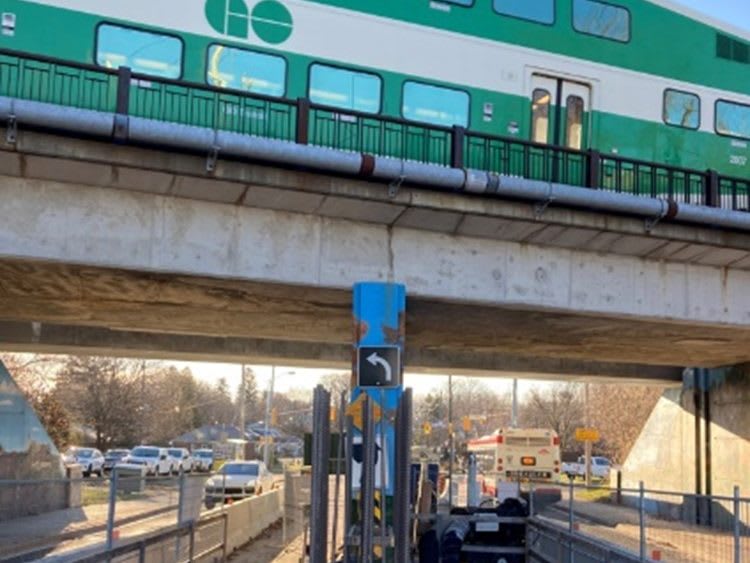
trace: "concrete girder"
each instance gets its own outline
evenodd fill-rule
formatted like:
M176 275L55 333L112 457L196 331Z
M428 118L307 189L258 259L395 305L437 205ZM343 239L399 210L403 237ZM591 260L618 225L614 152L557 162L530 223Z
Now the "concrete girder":
M282 350L286 341L351 346L351 291L169 274L162 274L3 259L0 263L0 319L108 329L133 333L155 333L275 341ZM683 365L718 366L740 362L750 351L750 328L694 326L676 323L504 308L432 300L416 296L408 298L405 323L409 350L433 359L424 366L448 369L453 366L484 371L502 368L507 358L526 358L527 365L550 363L552 372L565 361L629 365L679 366Z
M95 327L69 326L31 322L0 321L0 346L4 351L56 354L106 355L110 356L197 361L277 364L285 361L301 367L316 367L346 369L351 368L351 345L320 342L306 342L129 331ZM495 353L474 353L421 349L411 345L407 350L405 361L409 373L445 373L446 366L465 375L515 377L525 379L554 379L663 385L680 385L684 369L677 367L597 362L504 355Z

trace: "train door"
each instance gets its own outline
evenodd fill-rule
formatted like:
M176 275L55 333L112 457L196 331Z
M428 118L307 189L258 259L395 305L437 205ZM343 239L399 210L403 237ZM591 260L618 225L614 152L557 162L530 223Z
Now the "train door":
M589 145L589 118L591 99L591 90L590 85L561 78L538 74L531 74L531 128L530 139L534 142L580 150L587 149Z

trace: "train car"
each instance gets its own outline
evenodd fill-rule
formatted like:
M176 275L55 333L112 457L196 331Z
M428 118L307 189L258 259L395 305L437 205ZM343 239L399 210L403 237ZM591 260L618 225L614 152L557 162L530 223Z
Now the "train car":
M122 2L87 0L3 0L0 40L0 94L46 98L43 91L58 88L53 100L64 104L69 95L62 70L49 79L33 78L47 58L108 69L128 67L135 75L131 113L191 123L281 138L292 138L291 116L269 106L270 101L304 99L320 108L313 126L318 144L451 165L439 134L457 126L468 131L463 163L466 167L587 185L581 155L594 150L599 158L633 159L623 172L621 161L595 179L601 185L653 195L674 195L674 177L682 178L684 193L703 189L692 185L687 173L667 171L668 183L656 184L650 162L702 172L710 169L734 179L746 206L750 165L750 34L662 0L323 0L132 0ZM179 90L189 84L226 92L228 97L250 94L267 104L207 102L208 97ZM114 93L101 91L91 69L88 83L76 85L90 93L87 107L106 110ZM533 143L537 169L529 169L529 149L515 155L507 139ZM40 56L41 60L20 62L22 52ZM546 145L570 151L548 156ZM25 72L32 86L18 86Z

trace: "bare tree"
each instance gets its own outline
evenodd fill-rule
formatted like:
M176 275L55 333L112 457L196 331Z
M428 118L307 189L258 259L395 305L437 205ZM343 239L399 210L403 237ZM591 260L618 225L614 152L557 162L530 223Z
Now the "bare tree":
M64 449L71 441L71 424L70 415L63 405L54 394L54 384L55 372L60 366L59 358L52 356L32 354L3 354L0 358L23 393L53 442L58 449Z
M351 377L349 373L332 373L321 376L319 380L319 384L323 385L331 394L333 400L337 405L341 393L350 391Z
M114 445L134 443L137 434L139 410L139 394L140 388L128 361L119 359L98 357L67 357L57 377L55 395L81 424L89 427L94 431L96 446L101 449Z
M662 387L652 386L620 385L612 384L597 384L590 387L591 422L599 430L602 440L594 446L594 451L609 457L616 463L621 463L625 460L657 402L664 391Z
M571 383L565 384L556 384L546 389L534 388L527 395L523 403L520 414L521 425L527 427L551 428L557 432L561 440L562 451L577 451L577 444L574 439L575 429L583 425L584 417L584 402L579 384Z

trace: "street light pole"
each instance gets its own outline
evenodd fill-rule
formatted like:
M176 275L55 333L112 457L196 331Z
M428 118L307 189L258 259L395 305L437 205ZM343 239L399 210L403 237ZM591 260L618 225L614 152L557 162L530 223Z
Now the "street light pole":
M270 459L269 442L269 427L271 407L275 376L275 366L272 366L272 371L267 395L264 425L264 457L263 455L264 463L268 468Z
M246 368L245 364L241 364L241 375L239 393L239 426L241 434L239 439L244 439L246 431L245 427L246 425L246 378ZM239 455L237 455L237 459L241 460L245 460L245 444L241 443Z

